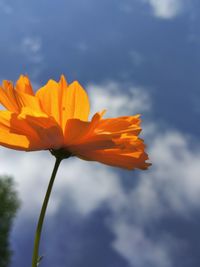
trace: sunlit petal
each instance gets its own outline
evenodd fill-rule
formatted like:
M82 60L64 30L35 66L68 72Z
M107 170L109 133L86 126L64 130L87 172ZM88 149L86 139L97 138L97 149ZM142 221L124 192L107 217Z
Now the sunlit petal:
M27 76L20 76L15 88L12 83L6 80L0 88L0 103L8 110L0 111L0 144L10 148L28 151L49 149L54 156L66 157L73 155L86 160L93 161L98 161L108 165L129 169L146 169L150 164L147 162L148 156L145 151L144 141L138 137L141 131L140 121L140 115L103 119L104 111L94 114L91 121L88 121L90 107L87 94L80 84L76 81L68 85L64 76L62 75L59 82L53 80L49 80L46 85L41 88L34 94L31 84Z
M57 125L55 121L52 121L49 117L45 117L42 115L37 114L38 116L33 115L30 111L25 108L20 115L7 111L0 111L0 144L14 149L20 150L31 151L35 150L52 149L58 149L62 146L63 142L63 137L60 129Z
M61 97L62 97L60 93L58 84L57 82L53 80L49 80L47 84L39 89L36 94L36 96L39 100L42 108L44 112L50 116L54 117L57 122L59 123L60 121L60 113Z
M12 83L8 81L3 81L3 85L4 86L0 87L0 102L4 107L10 111L18 113L22 108L23 107L30 107L38 111L40 111L41 110L39 101L38 100L36 97L30 94L23 92L25 90L15 90L15 89Z
M88 97L85 91L80 84L76 81L69 85L63 96L62 107L62 108L67 119L76 118L81 120L86 121L88 120L89 112L90 108L89 101Z
M103 112L99 112L94 115L91 121L92 122L82 121L79 119L70 119L68 120L66 125L64 134L65 138L65 145L75 144L79 144L84 142L87 139L94 135L94 130L95 132L96 127L101 119L104 113L104 110Z
M140 168L145 168L149 166L145 162L148 158L144 151L145 147L143 142L144 141L137 137L141 130L139 115L131 116L127 116L111 119L102 119L101 115L97 112L90 123L77 120L70 120L68 127L68 134L66 134L66 147L75 155L86 160L99 161L105 164L129 169ZM74 129L71 132L70 129Z
M21 75L20 76L16 83L16 90L21 92L24 93L32 95L34 95L34 94L31 83L28 77L29 76Z
M53 116L56 120L61 126L64 132L66 123L68 119L76 118L84 121L88 121L89 109L89 102L87 94L78 82L74 82L68 86L64 76L61 76L60 82L58 83L53 80L51 80L44 86L37 91L36 95L40 101L43 109L49 116Z
M0 104L1 104L7 109L10 111L17 112L19 111L19 106L16 98L15 93L14 87L12 83L8 81L4 80L2 86L1 88L0 86Z
M58 149L62 147L64 142L63 140L63 136L61 128L59 126L53 117L49 117L45 114L43 113L39 113L29 108L24 108L18 118L22 120L25 120L27 123L33 130L37 135L39 141L38 142L39 147L40 145L40 150L45 149Z
M83 159L91 161L98 161L107 165L110 165L116 167L124 168L132 170L136 168L143 169L147 169L150 165L149 163L145 163L145 162L148 158L147 154L142 152L136 152L124 153L119 149L109 149L107 150L99 150L95 151L95 150L84 153L84 151L78 155L77 156Z

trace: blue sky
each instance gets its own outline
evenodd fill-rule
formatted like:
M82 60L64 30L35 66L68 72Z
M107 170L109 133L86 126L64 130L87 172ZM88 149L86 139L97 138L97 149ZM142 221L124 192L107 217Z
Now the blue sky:
M198 124L200 113L199 101L200 97L200 39L199 35L200 11L200 3L196 0L126 0L122 1L108 0L97 1L93 0L50 1L0 0L0 32L1 36L0 49L0 78L15 81L21 73L28 74L36 90L50 78L58 79L63 72L69 81L78 80L85 87L89 94L93 112L106 108L108 117L141 113L143 120L143 134L153 166L147 172L138 171L130 172L76 159L63 161L56 180L45 223L40 252L45 255L41 266L47 267L85 267L99 266L110 267L199 267L200 261L199 253L200 245L199 237L200 209L200 128ZM30 266L34 232L39 212L54 160L48 152L23 153L1 148L0 174L13 174L23 204L15 220L10 240L14 253L11 267Z

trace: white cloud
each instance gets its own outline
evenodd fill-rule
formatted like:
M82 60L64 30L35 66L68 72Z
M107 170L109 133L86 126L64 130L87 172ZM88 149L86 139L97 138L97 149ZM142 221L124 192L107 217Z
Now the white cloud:
M42 51L42 41L40 37L34 36L25 36L21 41L20 47L19 49L27 58L30 62L35 63L41 63L43 60Z
M19 152L2 148L0 150L0 156L1 160L0 171L1 174L10 175L14 177L17 184L19 195L23 202L21 213L23 213L23 216L34 216L38 211L38 209L41 205L47 185L48 181L48 177L50 176L53 163L53 159L46 157L45 152L33 152L27 153L23 152ZM52 207L49 209L52 210L54 204L51 202ZM42 175L41 172L41 165L42 167Z
M145 266L153 267L157 266L162 267L168 267L172 266L170 259L170 251L171 243L169 239L164 236L160 236L158 240L153 240L153 238L148 237L148 235L144 232L142 228L132 224L126 223L122 221L115 224L114 228L114 232L116 233L118 238L113 242L113 246L119 253L123 255L125 259L129 262L130 266L144 267Z
M40 51L41 47L41 40L38 38L29 37L25 37L22 41L22 45L28 50L34 53L38 53L36 52Z
M185 1L186 0L141 0L148 3L151 7L153 9L154 15L160 18L165 19L170 19L175 17L181 13L183 9Z
M115 235L115 239L113 243L113 248L125 258L129 262L130 266L137 266L142 267L151 266L158 267L173 266L174 252L177 248L181 249L184 242L172 237L169 233L157 237L149 235L148 227L158 223L164 218L169 218L175 214L181 216L182 218L189 217L195 209L199 209L200 197L200 168L199 164L200 160L200 144L197 144L195 150L191 148L190 140L187 136L176 130L170 129L166 131L161 131L156 123L150 122L144 126L144 133L148 133L151 137L151 142L149 146L149 154L153 165L149 171L139 173L139 179L137 185L131 189L128 193L121 188L118 192L118 196L115 201L111 198L107 204L110 208L112 214L108 221L108 226ZM132 110L135 114L135 108L141 112L151 111L151 99L145 90L136 89L137 100L135 105L134 98L130 99L127 94L123 95L121 86L111 83L106 86L90 86L90 93L93 92L92 98L96 99L95 108L99 107L101 110L106 105L110 107L112 116L119 116L118 111L128 113Z
M200 160L200 144L197 144L195 148L191 148L190 140L178 131L169 130L163 133L157 130L151 144L149 153L153 166L148 172L140 172L137 186L133 188L126 194L121 190L122 197L115 204L110 203L113 216L109 221L108 225L115 235L116 238L113 243L113 248L119 252L130 264L130 266L137 266L142 267L151 266L158 267L173 266L174 255L176 255L175 251L180 252L183 247L187 246L186 240L179 240L175 238L169 233L160 234L156 226L165 218L171 218L176 214L182 218L189 219L195 210L199 210L200 196L200 168L199 164ZM149 234L152 228L154 232L153 236Z
M61 176L60 184L57 184L61 191L63 191L63 186L65 186L65 193L75 205L76 210L82 215L87 215L95 210L105 202L112 202L116 198L121 195L121 188L118 175L108 168L103 166L99 164L91 163L86 163L77 159L70 162L70 168L68 167L63 168L63 173L67 173L62 177ZM67 162L63 162L63 165L68 163ZM64 178L65 182L62 181Z
M85 162L78 159L70 159L62 162L56 179L50 203L48 209L48 214L53 215L61 203L67 197L81 215L86 215L97 209L104 201L109 202L120 194L120 185L118 175L108 168L98 164ZM0 158L2 159L0 169L0 173L3 174L14 176L17 183L17 187L23 204L20 212L25 217L36 216L40 209L47 187L54 162L54 159L50 153L46 152L29 152L31 153L16 152L11 150L1 149L0 152Z
M109 82L104 84L99 86L100 85L91 84L87 86L88 91L91 98L92 109L92 113L105 109L107 110L106 115L110 117L114 117L119 116L136 114L140 113L145 112L151 109L151 100L147 92L141 87L137 87L129 86L122 84L118 84L114 82Z
M183 215L187 215L189 210L192 208L198 208L200 197L200 169L199 165L200 159L200 144L197 144L195 149L191 149L190 140L180 132L172 130L156 136L151 146L150 151L151 159L154 165L149 173L142 173L141 176L140 185L137 190L141 188L151 192L150 195L154 194L158 197L150 198L146 197L146 202L149 204L158 200L164 201L159 204L161 205L161 210L167 212L166 208L179 212Z
M24 63L28 72L29 75L30 73L33 80L33 77L36 81L38 77L38 76L44 68L45 66L44 56L43 49L43 43L41 37L37 35L24 35L24 37L16 43L12 45L11 44L11 48L12 52L23 58ZM28 19L31 20L31 18Z

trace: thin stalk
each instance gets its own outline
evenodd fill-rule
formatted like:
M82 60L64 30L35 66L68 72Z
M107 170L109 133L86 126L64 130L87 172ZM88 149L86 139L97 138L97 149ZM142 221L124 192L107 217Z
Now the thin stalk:
M32 263L32 267L36 267L38 266L41 259L38 254L39 253L39 249L41 234L43 224L46 211L49 199L53 185L56 175L58 169L61 162L63 158L57 157L55 163L52 174L50 180L45 197L43 203L39 218L35 234L34 246L33 250Z

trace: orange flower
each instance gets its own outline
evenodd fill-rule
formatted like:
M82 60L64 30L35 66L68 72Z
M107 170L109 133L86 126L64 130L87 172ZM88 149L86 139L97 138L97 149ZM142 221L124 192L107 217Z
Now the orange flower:
M57 156L62 155L63 158L71 156L76 156L84 160L97 161L108 165L131 169L146 169L150 164L145 161L149 158L144 151L145 147L143 141L138 136L141 130L139 115L121 117L109 119L103 119L104 111L95 114L90 122L88 119L90 108L89 102L87 94L78 82L76 81L68 85L63 75L58 83L53 80L49 80L47 84L34 93L30 82L27 76L21 76L14 87L10 81L4 81L0 89L0 102L7 110L0 110L0 145L13 149L27 151L50 150L53 155Z

